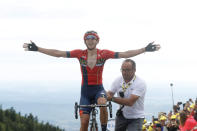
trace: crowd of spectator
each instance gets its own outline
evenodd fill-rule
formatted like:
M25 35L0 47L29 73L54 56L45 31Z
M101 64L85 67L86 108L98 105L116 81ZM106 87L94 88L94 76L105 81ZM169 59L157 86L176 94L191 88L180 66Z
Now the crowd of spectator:
M142 131L197 131L197 97L195 101L194 101L191 99L190 99L184 103L180 102L177 102L177 104L173 106L173 110L168 113L164 112L159 112L157 117L152 116L152 120L151 122L147 122L145 118L143 126L142 129Z

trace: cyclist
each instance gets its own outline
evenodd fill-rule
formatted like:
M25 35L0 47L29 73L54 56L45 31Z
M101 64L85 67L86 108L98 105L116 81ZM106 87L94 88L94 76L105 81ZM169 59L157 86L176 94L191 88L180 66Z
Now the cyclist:
M104 64L107 59L114 58L127 58L135 56L141 54L145 52L149 52L156 51L160 49L160 45L157 45L153 44L153 42L149 44L145 47L140 49L135 50L131 50L123 52L116 52L108 50L101 50L96 48L97 44L99 43L99 39L100 39L96 31L87 31L84 36L84 42L87 48L86 50L76 49L77 50L67 51L62 51L53 49L49 49L38 47L35 43L31 41L31 43L24 43L23 48L25 48L25 50L32 51L37 51L44 54L57 57L73 58L77 58L79 60L81 69L82 76L81 93L80 104L83 105L87 105L96 103L99 104L106 104L107 100L106 99L106 93L103 87L102 82L102 75ZM81 108L80 111L80 116L81 124L80 131L87 131L88 129L91 108ZM100 110L100 119L101 123L102 131L106 131L108 117L107 113L107 109L105 107L101 107Z

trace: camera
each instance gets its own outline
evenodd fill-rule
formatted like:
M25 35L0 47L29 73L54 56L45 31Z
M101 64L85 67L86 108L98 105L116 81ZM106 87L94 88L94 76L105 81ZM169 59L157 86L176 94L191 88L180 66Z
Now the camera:
M182 103L183 102L178 102L177 105L181 105Z
M180 107L178 105L174 105L173 108L174 111L176 112L180 110Z
M124 92L122 91L120 91L119 94L122 99L124 96Z
M184 108L186 103L183 103L183 108Z
M123 113L121 109L118 109L116 113L116 116L123 116L123 114L121 113Z
M123 111L122 113L122 109L124 106L123 104L120 108L120 109L117 110L116 115L117 116L124 116L122 115ZM120 90L119 95L122 99L124 97L124 93L125 92L121 91Z

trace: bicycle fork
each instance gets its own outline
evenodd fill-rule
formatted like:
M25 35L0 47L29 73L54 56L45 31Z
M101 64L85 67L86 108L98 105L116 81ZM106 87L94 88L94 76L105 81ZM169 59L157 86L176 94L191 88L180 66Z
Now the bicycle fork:
M91 121L90 131L98 131L98 127L96 119L97 110L95 109L93 109L91 115L92 118Z

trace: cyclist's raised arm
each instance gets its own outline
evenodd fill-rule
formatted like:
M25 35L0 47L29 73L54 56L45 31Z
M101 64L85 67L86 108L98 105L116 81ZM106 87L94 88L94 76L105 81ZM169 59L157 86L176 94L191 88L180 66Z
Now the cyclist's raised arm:
M66 51L62 51L54 49L47 49L39 47L38 50L40 52L51 56L58 57L67 57L67 55Z
M67 57L67 55L66 51L62 51L53 49L49 49L38 47L35 43L31 41L31 43L24 43L23 48L25 48L26 51L37 51L44 54L56 57Z
M121 58L128 58L141 54L145 52L151 52L156 51L160 49L160 45L152 44L155 42L153 42L149 43L146 47L140 49L134 50L130 50L123 52L119 52L118 55L119 53L118 57Z

